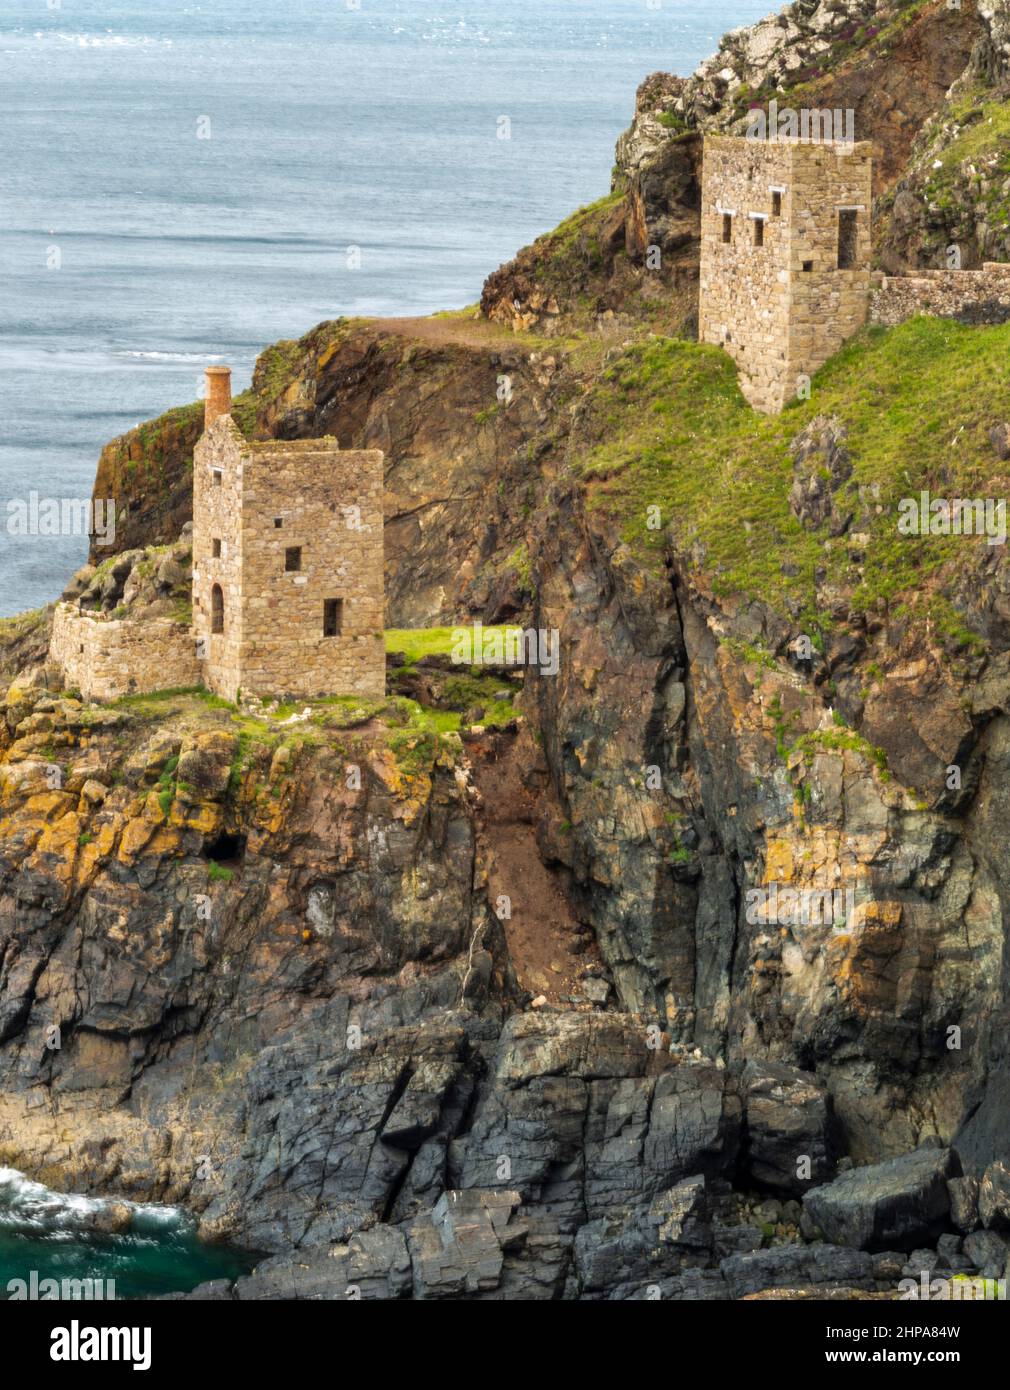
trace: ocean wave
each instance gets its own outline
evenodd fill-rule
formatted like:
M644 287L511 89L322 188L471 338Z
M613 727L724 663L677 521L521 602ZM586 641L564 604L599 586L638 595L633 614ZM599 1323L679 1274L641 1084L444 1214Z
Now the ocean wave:
M460 18L454 23L448 18L435 18L431 23L431 27L420 33L421 41L451 45L472 43L487 44L511 37L512 30L508 30L492 36L482 25L475 27L468 23L466 19Z
M195 353L131 350L120 350L112 354L116 357L188 364L214 363L222 360L221 355L211 355Z
M83 48L134 48L173 47L173 40L140 35L125 35L115 34L110 31L100 34L35 31L32 36L36 40L61 42Z
M0 1231L40 1236L59 1241L90 1233L165 1233L190 1229L193 1218L181 1208L54 1192L15 1169L0 1167Z

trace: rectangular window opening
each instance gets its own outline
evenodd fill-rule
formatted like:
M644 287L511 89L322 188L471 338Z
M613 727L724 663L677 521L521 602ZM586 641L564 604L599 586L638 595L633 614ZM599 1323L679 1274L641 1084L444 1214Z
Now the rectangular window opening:
M853 210L840 210L839 215L838 240L838 269L852 269L856 263L858 232L857 212Z
M220 538L212 538L212 558L220 558L222 553L222 544Z
M276 530L282 528L283 522L282 518L275 518L273 523Z
M773 192L772 197L772 216L776 217L780 217L782 213L782 196L781 192Z
M732 224L733 220L731 214L723 214L722 227L722 240L723 244L730 244L732 241Z
M212 477L213 485L217 487L221 486L222 482L222 471L215 468L212 472Z
M809 273L813 271L814 264L812 260L807 260L802 263L802 269L804 273Z
M341 635L343 626L343 600L338 598L324 600L323 635L329 637Z
M754 247L764 247L764 236L765 226L763 218L754 218Z
M284 567L286 572L297 572L301 570L301 558L302 552L301 547L290 547L285 549L285 563Z

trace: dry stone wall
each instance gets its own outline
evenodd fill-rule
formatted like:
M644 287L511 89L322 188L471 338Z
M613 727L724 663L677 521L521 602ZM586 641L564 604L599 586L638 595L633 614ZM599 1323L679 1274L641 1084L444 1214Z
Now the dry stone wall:
M893 327L918 314L926 314L974 325L998 324L1010 321L1010 264L986 263L981 270L929 270L905 277L877 276L871 296L870 318L873 323Z

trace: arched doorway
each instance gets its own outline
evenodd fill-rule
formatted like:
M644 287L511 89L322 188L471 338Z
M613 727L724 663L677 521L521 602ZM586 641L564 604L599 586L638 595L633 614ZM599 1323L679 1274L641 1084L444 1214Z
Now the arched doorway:
M214 584L211 592L212 624L212 634L220 634L224 632L224 605L223 592L220 585Z

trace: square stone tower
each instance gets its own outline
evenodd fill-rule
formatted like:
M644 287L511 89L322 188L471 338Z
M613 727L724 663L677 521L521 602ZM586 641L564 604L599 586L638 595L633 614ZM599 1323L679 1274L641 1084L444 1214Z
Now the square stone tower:
M709 136L704 141L699 312L699 341L723 346L738 362L741 391L756 409L776 414L801 386L867 319L870 289L872 145L868 142L772 140Z
M383 492L383 454L376 450L341 450L333 437L291 442L248 443L232 420L229 369L209 370L204 432L194 452L193 507L193 626L205 685L230 701L242 694L314 697L335 694L381 697L385 692Z

